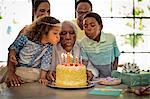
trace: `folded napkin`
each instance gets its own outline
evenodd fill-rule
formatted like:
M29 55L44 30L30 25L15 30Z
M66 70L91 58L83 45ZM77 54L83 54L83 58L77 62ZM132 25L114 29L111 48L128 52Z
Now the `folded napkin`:
M108 87L102 88L95 88L89 92L89 94L96 95L101 95L114 96L119 96L121 94L122 90L123 89L115 89L109 86Z

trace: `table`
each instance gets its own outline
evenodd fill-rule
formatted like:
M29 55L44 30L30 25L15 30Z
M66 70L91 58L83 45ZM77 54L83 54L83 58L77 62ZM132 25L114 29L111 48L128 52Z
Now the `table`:
M40 83L36 82L32 83L28 83L24 84L19 87L11 87L3 91L0 96L0 99L150 99L150 96L136 96L135 94L131 93L124 93L117 97L115 96L107 96L93 95L89 95L88 92L94 88L94 87L87 89L71 90L58 89L52 88L46 86L42 86ZM127 88L127 86L125 85L120 85L116 86L113 86L113 88ZM95 88L101 88L105 86L100 85L96 85Z

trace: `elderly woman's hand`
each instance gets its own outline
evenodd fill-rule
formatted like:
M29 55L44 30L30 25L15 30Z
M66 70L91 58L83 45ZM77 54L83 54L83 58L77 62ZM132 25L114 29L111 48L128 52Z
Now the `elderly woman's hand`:
M87 70L87 77L88 81L91 81L92 80L94 76L91 71Z

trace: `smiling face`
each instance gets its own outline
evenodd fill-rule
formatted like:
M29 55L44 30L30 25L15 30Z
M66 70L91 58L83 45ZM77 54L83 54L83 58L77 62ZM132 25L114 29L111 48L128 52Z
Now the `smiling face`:
M82 29L82 24L83 16L87 13L91 11L91 7L88 3L84 2L80 3L79 3L76 9L77 21L78 24L81 29Z
M72 49L75 43L76 39L76 34L74 29L72 25L68 23L63 23L62 25L62 29L60 35L60 42L62 47L68 52L70 52Z
M35 15L34 19L35 19L41 16L45 16L50 15L50 6L47 2L44 2L40 3L36 10L35 12L34 10L34 15Z
M82 16L88 12L91 11L91 7L88 3L84 2L80 3L79 3L76 9L77 18Z
M89 38L94 40L100 33L100 31L101 31L103 26L101 25L103 24L99 24L95 18L91 17L86 17L83 21L83 28L85 31L86 36Z

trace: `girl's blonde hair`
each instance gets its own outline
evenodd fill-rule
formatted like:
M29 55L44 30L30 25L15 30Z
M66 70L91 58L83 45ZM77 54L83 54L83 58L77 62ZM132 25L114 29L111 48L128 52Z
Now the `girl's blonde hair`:
M26 37L27 36L29 40L34 41L39 41L40 40L42 35L44 34L47 35L49 31L50 30L54 27L60 26L60 21L53 17L47 16L43 16L39 18L34 21L33 22L32 24L28 26L26 31L27 31Z

